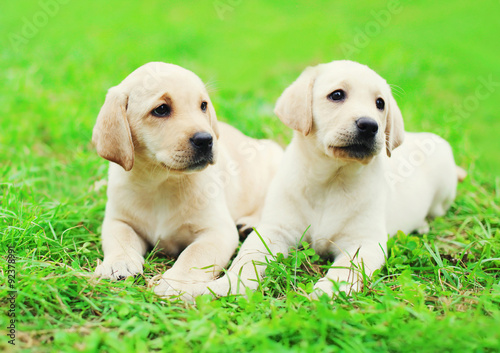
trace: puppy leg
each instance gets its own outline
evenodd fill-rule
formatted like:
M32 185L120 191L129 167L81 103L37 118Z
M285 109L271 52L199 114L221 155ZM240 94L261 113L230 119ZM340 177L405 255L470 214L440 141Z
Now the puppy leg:
M98 277L119 280L138 274L142 274L144 261L143 255L145 254L147 246L146 242L126 223L116 220L105 220L102 229L102 243L104 254L104 261L96 267L95 273Z
M207 284L205 293L213 293L218 296L225 296L233 294L245 294L245 287L253 290L257 290L260 279L263 277L268 262L278 253L282 253L286 256L290 247L294 245L298 240L300 234L289 227L279 227L261 226L258 230L259 234L252 232L243 244L231 267L224 276L208 284ZM289 236L295 233L299 235L297 236Z
M345 292L348 296L351 292L361 290L363 282L363 276L371 276L373 272L384 264L386 249L386 244L373 242L369 243L364 242L359 246L352 246L342 250L342 253L338 255L324 278L320 279L315 285L311 298L315 299L325 294L331 297L341 292Z
M221 236L221 233L213 230L204 234L183 251L173 266L163 274L158 284L154 290L155 294L163 297L174 296L179 296L185 300L189 300L198 295L202 294L205 288L206 283L213 280L228 263L238 244L238 237L233 227L231 232L226 232L226 236Z

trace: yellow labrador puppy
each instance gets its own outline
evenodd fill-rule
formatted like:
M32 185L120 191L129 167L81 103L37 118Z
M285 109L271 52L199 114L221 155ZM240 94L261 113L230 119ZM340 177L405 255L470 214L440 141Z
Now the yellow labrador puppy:
M219 295L242 292L244 287L256 289L257 277L263 275L266 261L270 258L269 252L287 254L290 247L297 246L305 230L310 226L304 237L318 253L335 258L327 275L316 283L313 297L325 293L331 296L340 291L360 290L362 271L369 275L384 264L388 234L393 235L399 230L407 233L416 230L425 231L428 227L426 218L444 215L455 198L457 179L465 177L465 171L456 167L450 146L446 141L431 133L405 133L401 113L385 80L366 66L351 61L335 61L330 63L307 68L291 86L287 88L277 102L275 112L284 124L295 130L294 138L286 151L282 165L269 189L261 221L257 229L262 239L253 231L246 240L233 264L225 276L207 285L209 289Z
M93 131L93 141L100 156L112 162L109 167L108 198L102 232L104 259L94 272L102 278L120 279L142 273L145 253L148 247L157 245L167 254L178 257L174 265L164 273L154 292L163 296L175 295L183 291L185 285L212 280L228 262L238 244L238 233L235 222L245 231L251 228L260 216L262 205L271 179L275 173L283 152L279 146L271 141L251 139L230 126L217 122L215 111L202 81L192 72L172 64L153 62L138 68L117 86L109 90Z

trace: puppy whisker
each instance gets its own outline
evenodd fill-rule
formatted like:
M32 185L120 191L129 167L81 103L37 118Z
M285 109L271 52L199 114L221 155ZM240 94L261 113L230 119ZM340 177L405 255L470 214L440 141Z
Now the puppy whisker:
M208 93L212 93L218 91L216 79L214 78L212 78L205 83L205 87Z
M389 84L389 85L394 93L394 95L398 96L400 98L405 95L406 95L406 93L403 88L397 85L393 84Z

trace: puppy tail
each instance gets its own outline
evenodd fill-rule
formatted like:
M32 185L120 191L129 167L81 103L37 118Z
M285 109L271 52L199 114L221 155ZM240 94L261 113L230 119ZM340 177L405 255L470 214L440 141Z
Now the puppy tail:
M456 167L457 173L457 177L459 182L463 182L466 177L467 177L467 172L462 168L458 166Z

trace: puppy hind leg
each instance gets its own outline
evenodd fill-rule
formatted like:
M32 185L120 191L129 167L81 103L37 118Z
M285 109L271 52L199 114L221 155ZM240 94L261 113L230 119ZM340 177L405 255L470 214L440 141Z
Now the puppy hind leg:
M455 198L455 192L452 193L452 194L446 197L443 197L439 199L436 198L433 202L428 213L428 217L434 218L444 216L452 204Z
M457 176L457 178L459 182L463 182L467 176L468 175L467 171L462 168L458 166L456 166Z
M430 230L430 228L429 224L425 219L422 224L416 229L416 232L421 235L423 234L427 234Z

